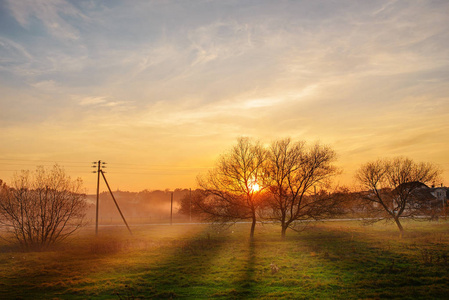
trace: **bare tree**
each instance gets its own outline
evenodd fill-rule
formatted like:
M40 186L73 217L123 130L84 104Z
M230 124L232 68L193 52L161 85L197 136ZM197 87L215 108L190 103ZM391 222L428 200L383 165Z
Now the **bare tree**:
M329 147L318 144L306 148L305 142L292 143L290 139L284 139L273 143L270 148L268 156L268 162L265 175L269 183L272 196L269 202L270 212L268 219L280 222L281 226L281 234L284 238L288 228L295 229L299 228L297 221L315 220L331 215L336 207L336 199L323 190L329 178L337 173L336 167L332 164L336 158L335 152Z
M196 189L190 193L186 193L180 200L180 206L178 212L179 213L185 216L190 216L195 219L207 219L207 215L204 214L204 210L201 208L205 206L205 201L206 195L204 191L200 189Z
M8 187L5 183L0 186L0 222L7 227L22 247L27 250L41 250L56 242L64 239L77 230L82 224L86 206L85 196L82 192L82 179L72 180L60 166L55 165L50 171L38 166L36 172L23 171L15 176L12 187Z
M427 183L435 181L439 176L441 172L437 167L430 163L416 163L412 160L408 158L399 157L392 159L381 159L363 164L356 174L356 178L361 184L363 188L369 190L362 193L362 197L367 205L366 207L373 221L385 219L394 221L401 233L401 235L404 230L399 218L412 218L426 213L428 206L427 199L423 199L418 192Z
M248 138L239 138L237 144L227 153L221 156L215 168L205 177L197 179L200 186L204 191L205 197L197 205L208 215L210 219L216 222L227 222L241 220L252 220L250 237L253 237L257 220L257 211L260 204L258 200L263 187L263 167L266 156L266 152L260 144L252 141Z

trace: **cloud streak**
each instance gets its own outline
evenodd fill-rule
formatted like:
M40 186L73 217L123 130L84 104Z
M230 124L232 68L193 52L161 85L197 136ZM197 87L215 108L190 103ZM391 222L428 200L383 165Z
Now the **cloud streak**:
M85 21L86 17L75 8L68 2L63 0L50 0L46 1L32 0L17 1L9 0L8 5L17 22L26 29L30 29L33 25L33 19L38 19L50 34L60 39L64 39L75 40L79 39L79 31L66 20L67 17L74 17Z
M192 1L188 3L173 1L156 2L136 1L129 5L120 2L46 1L6 1L0 8L0 17L5 26L0 26L0 80L2 126L9 129L0 136L8 143L15 134L19 140L29 138L31 132L54 132L54 137L45 141L58 152L86 157L99 155L124 156L131 161L150 156L162 161L176 159L208 165L241 134L269 140L284 136L330 143L341 153L341 163L350 166L382 155L409 154L418 159L446 163L443 154L448 145L440 141L449 140L448 116L449 38L448 3L441 1L335 1L243 1L227 2ZM83 145L71 154L69 149L61 146L58 137L74 148L76 144ZM6 155L17 156L18 146L3 149ZM33 139L35 151L46 155L37 149L42 144ZM432 157L428 157L426 147L432 147Z

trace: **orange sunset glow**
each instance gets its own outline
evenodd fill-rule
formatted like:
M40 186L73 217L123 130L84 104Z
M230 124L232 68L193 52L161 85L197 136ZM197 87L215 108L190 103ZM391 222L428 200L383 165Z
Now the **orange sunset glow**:
M104 170L113 189L132 191L197 187L197 176L211 169L221 154L231 148L239 137L250 137L266 145L282 137L329 145L337 154L337 164L342 172L333 180L336 185L353 185L354 172L362 163L382 157L406 156L417 161L432 162L443 170L440 184L449 185L449 16L449 3L444 1L94 1L21 1L7 0L0 3L0 178L7 182L20 170L34 170L38 165L51 166L57 163L73 178L81 177L88 193L95 194L97 177L91 164L99 160L107 163Z

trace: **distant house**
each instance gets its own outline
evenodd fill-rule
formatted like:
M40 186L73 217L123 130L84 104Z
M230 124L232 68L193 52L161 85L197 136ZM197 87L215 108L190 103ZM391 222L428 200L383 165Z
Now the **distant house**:
M436 202L442 203L441 204L444 206L446 206L449 198L449 188L440 186L442 187L434 187L430 188L430 192L435 198Z
M435 186L429 187L422 183L415 182L413 183L409 183L414 185L415 189L412 193L417 199L427 202L431 207L435 208L442 207L446 207L449 197L449 188L441 186L442 187L433 187Z
M423 183L417 181L405 183L397 187L393 192L400 193L403 191L410 191L414 198L429 208L437 208L446 207L449 196L449 188L441 186L442 187L430 187Z

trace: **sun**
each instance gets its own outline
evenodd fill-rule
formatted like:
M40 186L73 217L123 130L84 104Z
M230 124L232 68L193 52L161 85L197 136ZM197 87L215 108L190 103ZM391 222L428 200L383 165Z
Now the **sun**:
M251 189L255 192L259 191L260 190L260 186L256 183L252 184L252 185Z
M261 187L259 185L255 180L251 180L249 183L249 188L252 192L256 192L260 191Z

